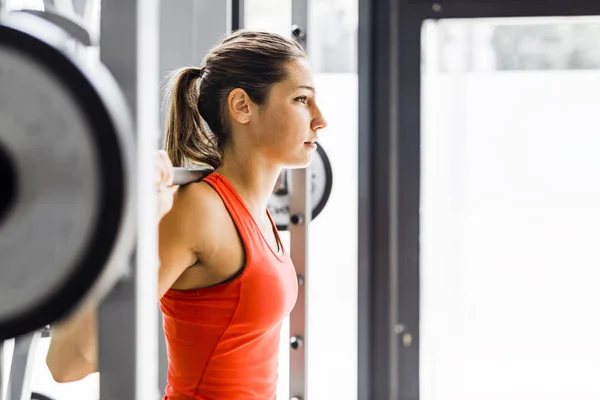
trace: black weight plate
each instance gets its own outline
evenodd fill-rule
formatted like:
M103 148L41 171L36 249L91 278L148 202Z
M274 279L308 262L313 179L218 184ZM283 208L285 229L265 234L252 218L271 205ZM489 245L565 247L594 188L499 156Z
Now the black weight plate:
M43 327L63 317L91 292L98 293L115 282L118 270L108 271L105 266L118 254L123 253L133 240L131 217L128 212L132 203L131 188L133 168L133 139L130 120L125 101L114 80L105 68L68 52L67 45L69 37L65 32L41 18L25 13L9 13L0 22L0 145L7 154L16 178L14 192L0 226L0 340L12 338Z

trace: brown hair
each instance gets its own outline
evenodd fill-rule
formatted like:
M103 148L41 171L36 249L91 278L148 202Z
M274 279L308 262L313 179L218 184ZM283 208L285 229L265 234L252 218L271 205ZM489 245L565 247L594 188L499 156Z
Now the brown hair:
M240 30L233 33L210 51L204 59L202 68L188 67L177 70L171 76L169 93L167 97L167 106L165 148L174 166L208 165L216 169L220 164L223 150L230 139L231 134L226 112L227 97L234 88L242 88L257 105L264 104L273 85L284 80L287 75L285 67L289 61L305 57L305 53L302 47L294 41L273 33Z

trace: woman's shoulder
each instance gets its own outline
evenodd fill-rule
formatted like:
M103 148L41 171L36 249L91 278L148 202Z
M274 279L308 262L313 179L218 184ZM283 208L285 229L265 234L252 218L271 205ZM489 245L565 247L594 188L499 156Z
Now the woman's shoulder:
M163 241L173 243L188 248L199 249L200 246L210 248L219 243L212 243L219 238L215 233L221 231L229 216L228 212L218 194L206 183L199 182L186 185L179 188L174 197L173 206L161 221L161 225Z
M194 218L201 218L209 221L219 220L223 217L227 216L226 210L220 197L210 185L205 182L197 182L180 187L175 194L172 212L185 219Z
M168 242L181 246L193 251L197 258L203 260L208 260L211 255L225 251L231 251L231 246L236 243L237 231L229 213L219 195L208 183L200 182L180 187L177 192L172 209L165 217L165 225L162 236L168 238L164 247L168 247Z

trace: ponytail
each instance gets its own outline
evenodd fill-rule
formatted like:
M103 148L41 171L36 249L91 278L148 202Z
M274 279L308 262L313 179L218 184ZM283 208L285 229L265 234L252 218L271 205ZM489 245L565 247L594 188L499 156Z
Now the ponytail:
M221 155L215 142L215 137L208 132L198 109L199 93L198 79L202 78L205 69L189 67L178 70L173 73L169 83L170 89L166 99L167 104L166 123L165 149L174 167L187 167L191 164L199 166L209 166L215 169L220 165Z

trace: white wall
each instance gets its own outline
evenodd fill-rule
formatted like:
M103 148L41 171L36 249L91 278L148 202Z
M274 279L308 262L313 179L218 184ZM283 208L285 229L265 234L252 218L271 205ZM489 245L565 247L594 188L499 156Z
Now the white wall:
M309 400L356 399L357 350L357 235L358 183L357 179L358 159L358 119L357 74L321 74L316 77L319 102L329 123L328 127L321 135L321 142L332 163L334 175L333 191L325 209L311 225L309 295L308 319L310 340L308 368Z

